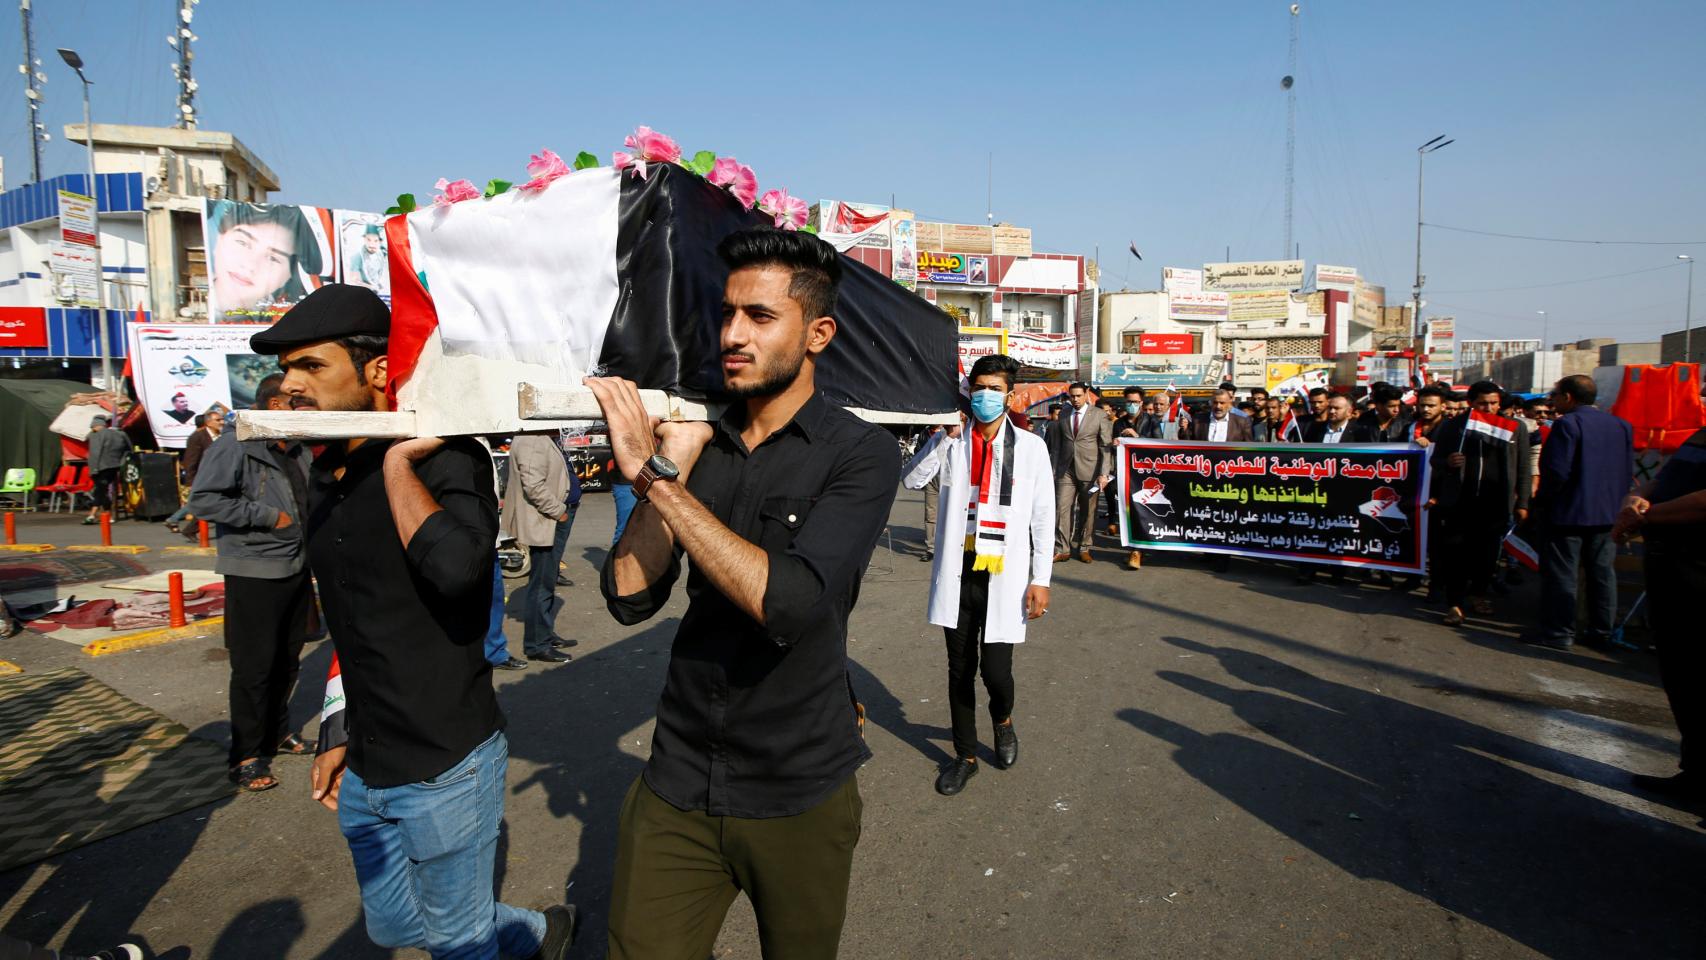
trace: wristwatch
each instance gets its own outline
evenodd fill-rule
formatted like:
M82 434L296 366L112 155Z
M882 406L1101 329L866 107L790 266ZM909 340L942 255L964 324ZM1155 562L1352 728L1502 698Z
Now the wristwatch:
M661 455L653 454L643 465L632 484L635 497L639 501L646 501L649 488L655 481L675 481L679 475L679 469L673 461Z

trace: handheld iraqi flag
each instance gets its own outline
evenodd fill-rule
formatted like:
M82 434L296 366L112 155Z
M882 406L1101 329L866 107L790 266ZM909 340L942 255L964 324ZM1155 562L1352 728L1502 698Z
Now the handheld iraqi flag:
M1474 432L1501 442L1509 443L1513 441L1517 433L1523 426L1516 420L1495 414L1489 414L1478 411L1471 411L1465 426L1465 433Z
M386 225L393 292L389 366L400 408L414 410L421 434L499 432L502 425L479 422L480 411L515 412L517 382L575 385L589 372L621 377L680 396L719 400L724 385L719 345L723 291L728 271L716 252L719 242L737 230L775 226L778 218L750 208L734 194L676 162L653 162L644 175L597 166L563 173L536 189L519 189L424 207L388 218ZM836 338L816 363L816 385L830 402L847 407L907 414L940 414L956 410L957 327L949 316L864 263L842 253Z
M1294 412L1288 406L1278 432L1278 439L1282 442L1302 442L1302 431Z
M329 667L318 736L317 755L334 748L346 745L349 739L346 718L346 705L339 661L334 651Z
M1155 516L1163 517L1170 515L1173 511L1172 505L1165 495L1163 482L1157 477L1149 477L1144 480L1139 490L1131 495L1133 502Z
M1374 490L1369 501L1357 507L1359 513L1374 520L1390 532L1399 532L1409 527L1409 518L1402 511L1400 499L1396 491L1391 486L1381 486Z
M1015 429L1011 421L1003 418L1002 426L994 442L983 442L977 431L970 431L970 442L966 443L968 462L968 475L974 479L976 496L968 504L968 522L967 548L975 553L973 570L999 574L1003 572L1007 540L1006 531L1012 502Z
M1504 554L1531 571L1538 572L1539 568L1538 554L1534 547L1516 534L1514 524L1503 540L1502 547Z

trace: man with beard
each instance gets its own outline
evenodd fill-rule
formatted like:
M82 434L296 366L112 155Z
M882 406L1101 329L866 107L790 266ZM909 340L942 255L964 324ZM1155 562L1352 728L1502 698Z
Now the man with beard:
M472 438L358 439L330 443L313 467L305 532L310 566L320 587L345 689L346 742L324 748L314 763L312 797L335 812L353 857L369 935L380 947L424 949L436 957L513 955L561 960L574 936L574 908L554 905L543 914L495 902L493 875L503 808L508 750L483 644L488 625L498 514L490 456ZM389 312L375 292L358 286L332 283L307 296L271 328L250 338L255 353L277 355L285 373L282 389L295 410L387 411Z
M717 249L729 272L723 297L720 342L726 393L735 400L719 423L652 422L632 381L588 377L605 416L618 471L633 482L638 505L602 570L602 590L612 615L625 626L648 620L666 604L688 556L688 606L676 633L647 765L623 802L610 910L608 956L613 959L706 957L711 951L727 910L741 891L752 902L764 957L833 958L838 948L863 807L854 773L868 758L846 668L847 623L867 564L894 501L900 470L898 451L888 432L831 404L814 386L818 360L835 337L840 254L810 234L756 228L730 234Z

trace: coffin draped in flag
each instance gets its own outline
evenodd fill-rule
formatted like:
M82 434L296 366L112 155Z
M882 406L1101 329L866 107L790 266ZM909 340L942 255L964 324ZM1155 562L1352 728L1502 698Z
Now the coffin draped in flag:
M390 369L400 407L417 411L420 434L512 431L518 382L576 385L594 371L681 396L718 400L722 387L718 342L726 270L715 252L719 242L733 231L772 223L696 173L671 163L655 163L645 179L609 168L590 168L560 177L538 191L512 190L489 198L435 206L388 219L393 287ZM871 269L844 255L835 340L818 360L817 385L830 401L847 407L911 415L950 413L956 409L957 330L951 317Z

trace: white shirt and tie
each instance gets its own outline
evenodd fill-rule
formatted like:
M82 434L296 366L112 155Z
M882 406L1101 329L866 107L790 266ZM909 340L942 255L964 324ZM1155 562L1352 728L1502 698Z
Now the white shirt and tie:
M1209 423L1207 439L1212 442L1226 442L1229 423L1229 418L1212 418Z
M1334 427L1329 425L1323 435L1321 443L1340 443L1348 423L1344 423Z

